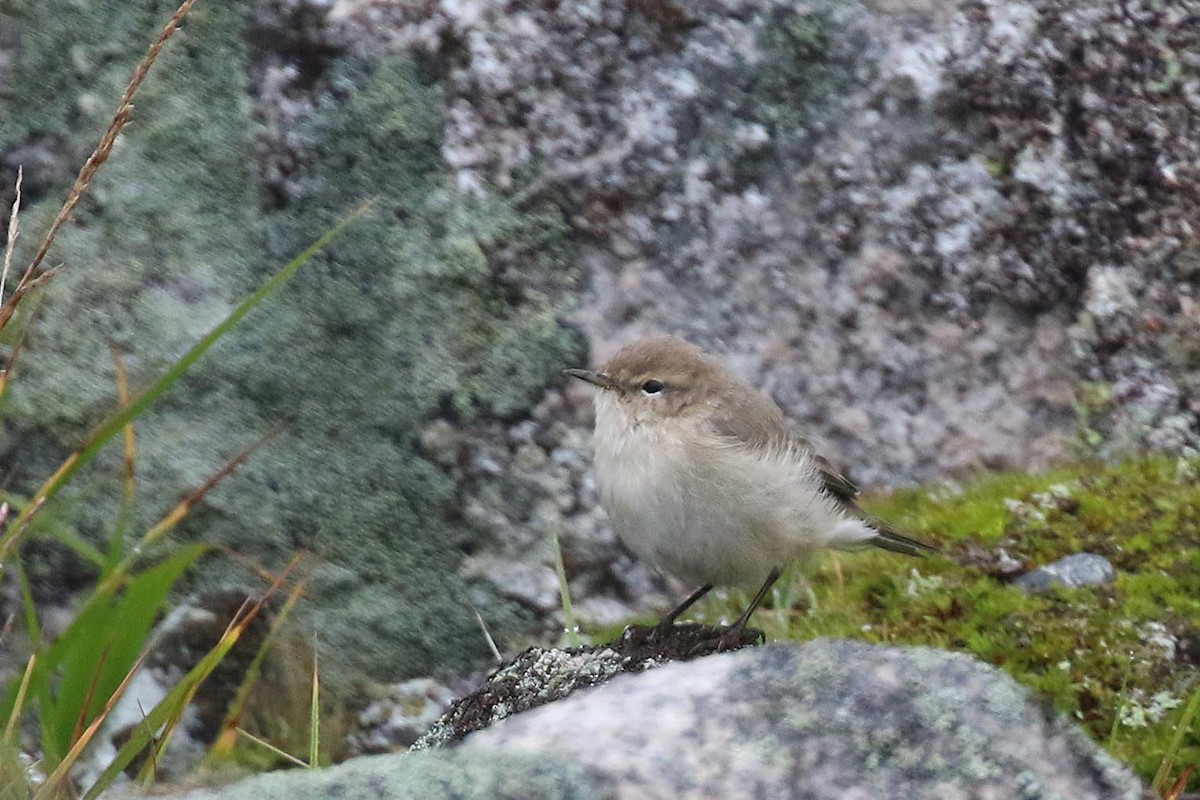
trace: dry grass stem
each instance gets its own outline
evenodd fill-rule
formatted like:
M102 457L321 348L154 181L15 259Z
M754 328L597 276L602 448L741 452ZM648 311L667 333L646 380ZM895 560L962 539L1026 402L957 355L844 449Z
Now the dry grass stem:
M37 662L37 653L30 655L21 679L10 715L5 728L2 741L7 748L14 745L21 715L31 679Z
M0 273L0 300L2 300L6 283L11 267L12 257L19 232L19 214L23 176L23 168L18 166L15 188L15 195L10 215L2 273Z
M196 0L184 0L136 68L119 103L116 111L99 143L81 169L64 203L56 215L41 243L37 252L25 270L12 295L0 308L0 329L7 325L21 299L34 286L35 276L42 278L52 273L43 273L39 276L38 271L62 226L69 220L74 209L87 190L99 168L107 161L118 137L128 123L134 110L132 100L166 43L178 29L179 25L190 11ZM8 266L6 261L5 274Z
M138 658L109 698L99 713L74 742L67 754L46 779L41 788L34 796L34 800L47 800L64 789L68 775L84 750L107 719L113 708L124 693L133 678L141 668L149 653L144 651Z
M253 453L270 442L283 431L286 426L280 425L263 434L260 438L229 461L219 470L207 479L204 485L186 497L144 535L137 546L144 549L155 543L167 532L176 526L211 490L248 460Z
M475 616L492 655L497 664L502 664L504 659L499 649L489 631L486 624L477 608L473 605L470 606Z

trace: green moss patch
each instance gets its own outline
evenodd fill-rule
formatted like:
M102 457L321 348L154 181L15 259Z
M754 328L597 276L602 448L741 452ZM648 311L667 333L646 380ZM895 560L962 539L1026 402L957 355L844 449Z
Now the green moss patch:
M881 552L825 554L798 575L786 576L774 594L775 609L760 611L755 621L772 638L805 640L821 636L847 636L875 642L931 645L970 653L1001 668L1043 696L1148 780L1155 774L1192 692L1200 691L1200 468L1196 462L1151 459L1110 468L1092 465L1041 476L1014 474L984 478L961 491L907 491L869 503L872 510L900 527L943 548L945 557L911 560ZM1060 589L1034 597L1007 583L996 566L1000 549L1031 568L1080 551L1101 554L1114 564L1118 577L1112 586ZM1176 765L1200 762L1200 721L1186 735ZM705 610L710 617L731 616L743 606L745 596L713 600Z

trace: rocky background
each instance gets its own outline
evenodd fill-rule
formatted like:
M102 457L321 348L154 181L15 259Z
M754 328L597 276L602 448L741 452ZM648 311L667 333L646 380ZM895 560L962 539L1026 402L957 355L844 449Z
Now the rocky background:
M319 630L331 671L386 680L467 668L487 657L472 607L505 646L560 628L550 535L559 535L583 623L593 627L666 605L672 590L620 551L597 508L588 465L589 396L557 376L648 332L674 331L723 354L868 487L902 486L984 467L1041 467L1084 449L1111 457L1146 448L1194 455L1200 439L1200 257L1194 232L1200 174L1200 7L1190 2L784 2L780 0L586 0L579 2L356 0L265 0L201 4L139 100L136 120L54 258L68 266L49 290L4 423L6 480L21 492L39 482L114 402L110 341L123 350L136 382L155 375L259 281L365 197L382 198L370 221L323 255L142 423L139 472L142 517L149 521L265 430L289 417L288 432L209 499L184 533L229 545L251 562L276 567L303 546L321 558L304 624ZM133 63L174 6L164 2L51 3L0 2L0 203L7 208L16 165L26 169L26 240L33 239L105 123ZM119 452L76 487L65 517L89 536L104 537L119 498ZM48 547L39 576L47 596L83 579L81 566ZM200 593L247 577L225 561L195 580Z

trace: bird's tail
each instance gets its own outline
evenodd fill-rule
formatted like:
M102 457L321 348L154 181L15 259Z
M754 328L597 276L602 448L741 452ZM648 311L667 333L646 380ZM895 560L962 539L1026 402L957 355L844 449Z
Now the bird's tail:
M866 543L882 549L907 555L920 557L941 552L938 548L898 531L886 523L879 520L870 520L870 523L875 530L877 535Z

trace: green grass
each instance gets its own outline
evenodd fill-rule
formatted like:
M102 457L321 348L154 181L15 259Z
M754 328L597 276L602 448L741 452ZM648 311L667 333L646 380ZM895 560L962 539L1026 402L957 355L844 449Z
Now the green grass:
M1186 706L1200 688L1200 667L1163 647L1164 634L1196 644L1200 633L1200 464L1154 457L1114 467L1087 465L1040 476L1014 474L985 477L957 492L914 490L868 501L871 510L909 532L941 546L945 556L914 561L883 552L827 553L801 571L787 574L774 593L774 607L759 611L754 621L773 639L809 640L821 636L852 637L880 643L926 645L967 652L1000 667L1082 725L1094 738L1150 781L1171 751L1177 768L1200 762L1200 723L1194 714L1180 727ZM988 572L999 547L1028 566L1043 564L1084 550L1106 556L1117 569L1115 585L1056 591L1032 597ZM697 614L710 620L734 617L747 598L736 593L709 601Z

